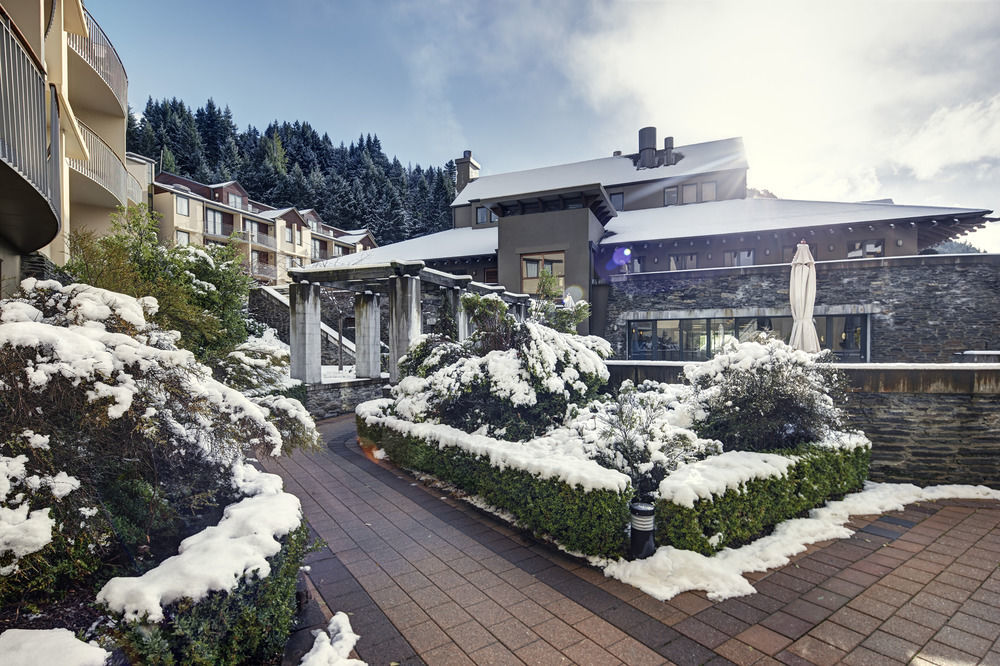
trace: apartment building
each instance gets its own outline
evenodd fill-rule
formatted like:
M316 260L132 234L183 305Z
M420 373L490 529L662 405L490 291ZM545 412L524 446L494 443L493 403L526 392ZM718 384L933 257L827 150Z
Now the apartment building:
M307 265L313 261L350 254L376 246L374 239L366 229L347 231L325 224L314 209L278 208L253 200L238 181L207 184L166 172L159 172L152 182L152 209L160 215L159 239L163 244L198 245L237 243L251 275L262 284L281 285L289 282L287 269Z
M0 286L7 293L21 278L22 256L37 251L59 265L67 260L69 232L82 228L101 234L109 229L111 213L119 206L146 200L142 185L125 166L125 135L127 115L127 74L112 42L79 0L3 0L0 4L0 145Z
M958 351L1000 348L1000 255L925 256L931 246L984 226L992 210L902 205L890 201L830 202L747 197L746 177L749 166L741 138L675 146L672 136L657 144L655 127L640 129L637 152L530 170L482 176L470 150L456 161L459 193L452 205L453 229L327 261L330 267L418 259L432 267L530 294L536 292L541 271L553 273L567 294L590 301L593 314L580 330L608 338L620 358L690 361L710 358L725 342L765 328L783 336L792 323L787 294L788 264L798 242L805 240L817 261L816 325L823 345L848 361L948 361Z

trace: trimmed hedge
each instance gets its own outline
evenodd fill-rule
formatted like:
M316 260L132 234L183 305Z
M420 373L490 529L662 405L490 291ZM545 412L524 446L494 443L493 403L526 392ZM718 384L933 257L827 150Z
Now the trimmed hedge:
M366 424L363 418L357 417L357 429L361 439L384 449L395 464L405 468L421 471L453 484L468 493L482 497L490 505L511 513L522 525L536 534L551 537L568 550L594 556L617 557L624 553L624 531L629 519L629 503L632 493L630 488L624 492L605 490L585 491L579 484L575 487L557 479L547 478L512 468L501 469L492 465L488 458L470 453L453 446L440 447L416 437L403 435L385 426Z
M697 500L692 509L666 500L657 501L655 519L657 545L668 545L709 555L727 547L737 547L763 535L780 522L798 516L826 502L862 488L867 477L870 461L870 448L832 449L806 445L796 449L770 453L799 456L799 460L789 467L787 475L749 481L737 489L730 489L710 500ZM715 545L709 540L720 532L723 536Z
M196 603L186 599L165 608L165 620L157 624L134 622L123 624L114 633L113 638L133 663L157 665L190 664L266 664L279 662L296 614L296 582L303 559L308 550L308 529L304 521L298 528L285 537L281 550L270 560L271 571L268 577L242 581L233 592L213 592L205 599Z

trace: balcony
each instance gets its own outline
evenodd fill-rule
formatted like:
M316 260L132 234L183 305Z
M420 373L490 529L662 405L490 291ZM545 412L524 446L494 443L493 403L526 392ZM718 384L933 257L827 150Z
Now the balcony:
M203 223L203 232L205 237L220 240L229 240L234 234L234 230L233 225L224 223L219 226L211 226L207 221ZM239 240L245 240L245 232L236 232L235 237Z
M19 251L25 253L33 251L49 243L59 231L61 210L60 198L59 111L57 96L52 89L47 102L44 69L34 56L9 18L0 9L0 152L0 235Z
M255 261L251 262L251 275L255 277L261 277L273 279L276 279L276 266L272 264L267 264Z
M271 249L276 249L277 245L275 236L273 236L257 232L251 232L249 236L251 243Z
M84 123L78 120L78 124L90 155L90 160L68 159L72 172L70 184L73 201L108 208L113 208L119 205L127 205L130 175L121 159L106 142Z
M136 204L147 203L147 193L139 182L131 173L127 173L127 197L129 201Z
M75 107L79 106L93 109L122 117L127 113L127 76L121 60L107 36L90 13L85 12L90 38L74 34L66 35L70 53L75 53L80 59L70 57L70 103Z
M313 262L321 261L325 260L330 259L332 255L326 251L317 251L313 250L311 257Z

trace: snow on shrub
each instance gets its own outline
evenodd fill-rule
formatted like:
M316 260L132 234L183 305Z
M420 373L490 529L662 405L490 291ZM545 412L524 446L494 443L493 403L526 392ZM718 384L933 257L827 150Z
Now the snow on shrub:
M726 450L761 451L790 448L804 443L820 441L843 426L844 417L839 405L846 401L844 376L831 364L817 361L829 360L829 353L814 355L791 348L780 340L762 335L755 340L733 345L707 362L685 366L685 376L695 389L693 397L704 414L693 426L700 436L721 441Z
M702 459L720 452L722 447L718 441L702 439L691 429L694 415L690 400L691 388L684 386L646 382L637 388L628 379L621 384L616 396L606 400L594 400L567 426L578 433L589 456L605 467L618 470L629 476L638 496L649 499L656 496L660 481L680 464Z
M6 416L0 424L0 454L4 467L0 505L6 535L12 523L39 530L47 514L51 541L28 553L25 543L0 551L0 598L29 597L84 578L106 562L141 571L169 551L191 526L217 519L215 506L228 503L238 494L232 483L232 465L242 460L245 452L276 455L296 442L315 442L313 423L296 402L271 397L260 403L212 378L211 372L188 351L177 348L177 336L145 321L158 305L154 299L138 299L81 284L63 286L56 282L27 279L16 297L0 302L0 409ZM277 416L291 424L285 429L299 439L287 439L271 420ZM2 542L14 546L14 538Z
M564 422L569 404L591 400L609 377L604 360L612 354L609 343L599 337L564 334L534 322L518 322L506 312L506 306L495 294L484 297L465 295L463 303L477 329L464 343L456 343L440 336L422 337L403 361L403 369L416 374L404 378L393 390L398 416L412 421L444 423L468 432L476 432L522 442Z

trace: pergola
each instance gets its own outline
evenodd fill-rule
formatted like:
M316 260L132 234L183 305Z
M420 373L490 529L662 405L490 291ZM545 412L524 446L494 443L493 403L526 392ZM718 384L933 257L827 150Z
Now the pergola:
M504 287L475 282L469 275L455 275L427 268L423 261L394 261L386 263L337 267L314 266L288 270L293 282L289 286L291 367L291 377L307 383L320 383L322 379L320 322L321 318L320 287L328 287L354 292L355 332L355 373L358 378L379 378L382 370L380 359L381 299L388 298L389 324L389 380L394 383L399 380L399 358L404 355L415 338L421 334L421 283L437 286L456 318L459 340L464 340L469 332L469 321L462 307L462 294L469 292L480 294L495 294L507 303L515 317L523 321L527 315L529 295L508 292Z

